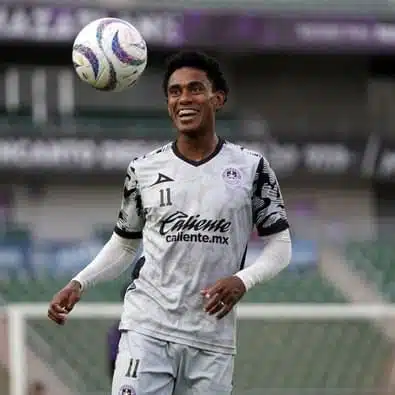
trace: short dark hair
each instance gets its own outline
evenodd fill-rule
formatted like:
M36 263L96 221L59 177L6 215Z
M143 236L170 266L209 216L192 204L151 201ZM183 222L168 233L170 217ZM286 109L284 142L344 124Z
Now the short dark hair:
M171 75L177 70L184 67L194 68L205 72L213 87L214 91L223 91L225 94L225 102L229 92L229 87L217 60L202 52L194 51L181 51L170 57L166 63L166 70L163 81L163 90L166 97L167 95L168 82Z

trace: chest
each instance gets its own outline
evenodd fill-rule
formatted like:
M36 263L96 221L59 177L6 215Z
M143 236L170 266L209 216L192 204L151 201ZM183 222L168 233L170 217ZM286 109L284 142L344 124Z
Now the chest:
M147 216L154 215L159 218L172 213L180 212L186 215L199 215L206 218L227 218L236 212L251 209L252 181L248 168L228 163L214 166L209 164L196 167L175 162L167 165L150 172L143 177L143 182L140 188L144 208Z

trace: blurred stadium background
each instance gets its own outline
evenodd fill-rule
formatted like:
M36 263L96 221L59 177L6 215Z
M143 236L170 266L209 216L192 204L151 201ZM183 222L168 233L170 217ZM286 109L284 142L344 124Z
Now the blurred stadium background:
M64 1L4 0L0 1L0 212L1 220L0 255L0 298L4 308L0 318L0 395L21 395L10 393L7 307L12 303L47 303L55 292L95 255L111 232L117 214L125 169L130 159L174 138L164 106L161 84L165 56L181 48L198 48L215 55L224 65L231 87L229 102L218 123L218 134L265 154L277 172L287 205L294 238L293 261L286 273L247 294L246 303L313 303L324 308L329 303L390 304L395 298L394 200L395 150L395 4L389 0L313 0L177 0L159 2L154 0L70 0ZM389 394L395 392L395 320L344 319L240 320L235 382L237 395ZM27 380L45 384L44 395L102 395L110 393L107 366L106 333L117 318L75 319L62 329L48 323L44 310L42 318L27 320ZM106 14L128 19L140 29L149 45L149 67L139 83L128 93L98 93L76 79L71 66L71 43L78 30L89 21ZM84 302L119 302L119 293L127 277L88 291ZM259 247L252 237L248 259L253 259Z

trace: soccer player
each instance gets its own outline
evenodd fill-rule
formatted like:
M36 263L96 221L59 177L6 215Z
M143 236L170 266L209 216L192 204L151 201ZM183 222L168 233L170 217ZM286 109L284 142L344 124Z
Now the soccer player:
M288 265L292 253L288 222L281 193L275 174L263 156L226 141L215 134L215 115L224 105L228 96L228 86L217 62L204 54L196 52L179 52L169 60L163 83L168 112L177 132L176 141L131 162L127 170L121 207L113 235L94 260L54 297L49 308L49 317L61 325L84 291L94 284L120 275L128 266L143 238L145 262L133 289L127 292L120 326L121 334L111 394L166 395L227 395L231 394L235 349L235 306L247 291L257 284L269 280ZM262 241L262 252L257 261L245 268L244 264L248 240L255 224Z

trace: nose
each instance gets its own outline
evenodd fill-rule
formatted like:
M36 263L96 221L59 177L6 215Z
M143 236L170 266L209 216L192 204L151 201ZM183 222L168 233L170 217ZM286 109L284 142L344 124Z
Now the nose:
M181 94L179 98L179 103L183 105L188 104L192 102L192 95L189 91L188 89L184 89Z

